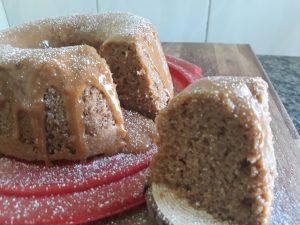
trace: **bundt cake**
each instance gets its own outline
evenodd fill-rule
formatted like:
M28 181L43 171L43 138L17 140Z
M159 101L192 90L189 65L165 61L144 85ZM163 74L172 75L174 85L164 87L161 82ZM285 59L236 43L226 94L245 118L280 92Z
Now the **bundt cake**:
M149 179L155 187L160 184L167 187L180 198L185 199L191 204L192 208L208 212L220 221L226 221L230 224L268 224L273 194L274 178L276 174L276 166L273 147L268 102L267 84L260 78L232 77L224 77L220 76L205 78L197 81L189 86L182 92L172 99L167 107L161 111L156 120L158 135L157 143L159 150L151 162ZM204 224L215 224L210 221Z
M105 153L114 153L125 147L127 141L122 112L120 105L128 110L136 111L148 117L153 118L157 115L158 111L164 108L173 94L172 82L157 34L151 24L145 19L129 14L111 14L85 15L64 17L42 20L26 24L0 32L0 153L28 160L84 159L90 156Z

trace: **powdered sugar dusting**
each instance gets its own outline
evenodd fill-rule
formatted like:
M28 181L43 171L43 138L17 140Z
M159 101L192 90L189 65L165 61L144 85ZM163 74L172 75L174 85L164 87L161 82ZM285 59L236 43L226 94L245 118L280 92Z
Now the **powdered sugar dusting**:
M85 191L61 195L54 195L42 197L14 197L2 195L0 197L0 209L1 207L0 220L1 224L76 224L106 217L123 211L126 209L139 205L144 201L143 192L144 186L145 172L141 171L134 175L123 179L117 182L94 188L89 189Z
M141 207L128 211L126 211L126 213L106 219L105 220L97 221L85 224L86 225L153 225L153 221L150 220L146 206L141 206Z
M57 47L79 44L83 42L88 43L102 43L110 39L126 37L127 38L131 37L133 38L153 36L152 32L148 31L154 29L149 21L141 17L132 14L124 13L108 13L104 14L79 15L51 18L28 23L0 32L0 45L2 44L11 45L12 47L29 48L43 48L52 47L59 48Z
M30 62L32 67L40 66L46 63L50 64L54 64L58 65L62 69L66 69L71 66L82 70L92 65L96 65L102 62L96 59L93 54L87 54L87 49L91 47L81 45L83 46L73 46L57 48L41 49L28 49L14 48L8 45L1 45L0 54L0 63L4 66L9 66L12 64L18 64L26 62ZM66 62L60 59L65 56L68 60Z
M133 153L144 152L150 147L157 136L157 132L156 129L155 124L151 119L147 118L136 112L128 110L123 110L123 114L125 127L127 131L127 143L126 150Z
M48 167L43 164L30 163L4 157L0 158L0 194L11 194L24 196L25 195L42 195L80 191L88 188L97 186L114 181L135 173L147 167L152 156L157 150L156 146L152 145L150 150L144 153L138 154L128 154L122 153L109 157L104 157L98 156L84 163L80 162L60 162L50 167Z

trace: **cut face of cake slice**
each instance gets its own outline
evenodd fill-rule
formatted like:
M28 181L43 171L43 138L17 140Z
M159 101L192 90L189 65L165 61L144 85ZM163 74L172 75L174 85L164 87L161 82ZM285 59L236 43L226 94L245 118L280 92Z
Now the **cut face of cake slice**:
M268 107L268 101L267 84L261 78L223 77L203 78L188 87L171 101L167 108L161 111L156 119L156 123L159 136L157 143L160 150L155 156L150 166L150 182L154 185L166 186L175 193L178 197L186 199L194 209L206 211L218 220L236 224L268 224L273 194L274 178L276 174L276 167L270 125L270 117Z

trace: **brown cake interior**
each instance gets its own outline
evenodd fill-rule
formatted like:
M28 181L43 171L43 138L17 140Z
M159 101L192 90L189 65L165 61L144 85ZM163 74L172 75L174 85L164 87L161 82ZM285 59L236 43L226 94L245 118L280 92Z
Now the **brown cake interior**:
M264 85L263 90L249 81L249 88L244 86L247 96L240 98L234 93L235 86L227 87L233 92L211 90L207 89L209 83L203 85L203 91L197 91L192 87L184 93L174 98L166 109L162 111L156 120L157 127L159 135L158 144L160 150L151 163L151 180L158 184L162 183L167 185L181 197L188 199L193 207L206 210L218 219L225 220L240 224L267 224L270 210L270 202L272 201L274 156L272 147L267 145L269 128L263 121L267 121L259 105L263 100L263 94L266 90ZM249 96L253 95L256 99Z
M117 86L116 88L121 105L125 108L137 111L149 117L154 118L157 114L159 109L161 109L165 107L169 97L164 89L160 76L152 65L145 66L141 60L141 59L147 57L141 57L140 53L136 44L123 42L112 42L103 46L100 51L100 55L105 58L113 75L113 79ZM148 68L152 68L149 72Z

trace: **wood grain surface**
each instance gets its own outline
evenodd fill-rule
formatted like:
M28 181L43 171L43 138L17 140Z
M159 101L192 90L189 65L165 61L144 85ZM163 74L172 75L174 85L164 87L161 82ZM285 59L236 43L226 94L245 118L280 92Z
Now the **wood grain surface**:
M274 136L274 140L275 154L277 162L277 168L279 175L275 184L275 197L273 205L273 210L271 218L271 225L300 225L300 137L267 75L260 63L253 52L249 45L206 44L186 43L165 43L163 46L165 53L182 58L202 67L205 76L224 75L249 76L260 76L269 84L270 102L270 110L272 119L271 126ZM120 216L111 220L107 220L103 222L98 222L92 223L97 225L112 224L149 225L154 224L148 219L145 205L141 209L131 211L129 214ZM127 222L129 216L131 221ZM185 225L189 224L187 220Z

